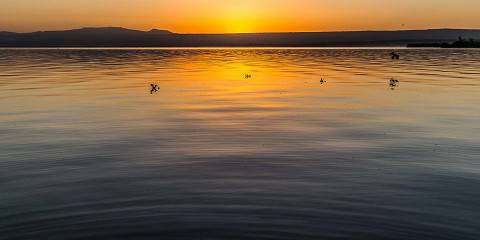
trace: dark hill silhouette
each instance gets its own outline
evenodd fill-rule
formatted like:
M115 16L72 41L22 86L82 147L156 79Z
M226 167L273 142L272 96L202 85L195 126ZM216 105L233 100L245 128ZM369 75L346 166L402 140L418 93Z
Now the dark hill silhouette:
M171 34L173 33L167 30L152 29L148 32L150 33L163 34Z
M279 33L256 33L234 34L178 34L163 30L153 29L149 31L143 31L114 27L104 28L85 28L61 31L47 31L28 33L0 33L0 47L229 47L253 46L264 47L287 47L342 46L405 46L409 44L423 43L434 44L455 41L459 35L468 38L480 39L480 30L446 29L391 31L362 31L340 32L301 32Z

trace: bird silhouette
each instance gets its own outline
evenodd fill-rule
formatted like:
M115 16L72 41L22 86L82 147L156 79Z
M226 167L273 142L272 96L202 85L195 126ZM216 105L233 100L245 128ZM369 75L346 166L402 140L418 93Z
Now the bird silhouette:
M389 83L390 87L395 88L399 82L398 80L391 78Z
M400 57L400 55L394 52L391 52L390 55L392 60L398 60Z
M159 88L157 84L150 84L151 88L150 93L152 94L158 92Z

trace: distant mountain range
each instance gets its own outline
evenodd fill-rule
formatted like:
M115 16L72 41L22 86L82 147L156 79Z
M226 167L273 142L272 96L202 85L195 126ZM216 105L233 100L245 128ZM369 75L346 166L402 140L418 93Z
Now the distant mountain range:
M26 33L0 32L0 47L254 47L323 47L346 46L405 46L409 44L436 44L456 41L458 37L480 39L480 30L456 29L405 30L399 31L356 31L334 32L300 32L278 33L255 33L233 34L179 34L164 30L155 29L148 31L142 31L116 27L107 27L103 28L87 28L59 31L45 31Z

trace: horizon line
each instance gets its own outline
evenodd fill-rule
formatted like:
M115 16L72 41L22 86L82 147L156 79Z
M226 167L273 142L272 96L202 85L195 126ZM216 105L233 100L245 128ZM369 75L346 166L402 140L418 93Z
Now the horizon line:
M117 29L122 29L147 33L154 30L161 31L165 31L169 32L173 34L196 35L217 35L240 34L265 34L288 33L331 33L354 32L391 32L414 31L442 30L480 30L480 28L461 28L447 27L435 28L413 29L380 29L358 30L342 30L320 31L275 31L267 32L269 31L259 32L233 32L215 33L201 32L197 33L191 32L183 32L181 33L172 31L168 29L153 28L148 30L137 29L118 26L87 26L83 27L80 27L64 29L47 30L43 30L20 32L0 30L0 32L6 33L27 34L31 33L52 32L57 32L77 30L88 29L106 29L110 28Z

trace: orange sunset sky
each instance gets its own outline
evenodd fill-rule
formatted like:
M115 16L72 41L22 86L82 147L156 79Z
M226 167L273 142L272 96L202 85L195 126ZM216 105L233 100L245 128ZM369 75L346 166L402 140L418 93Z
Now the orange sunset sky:
M8 31L25 32L43 30L53 30L86 27L116 26L144 30L155 28L169 30L180 33L217 33L262 32L368 30L446 28L480 28L480 0L474 0L366 0L0 0L0 31Z

